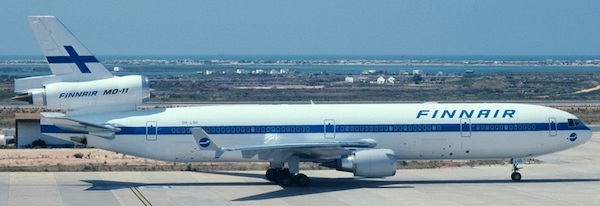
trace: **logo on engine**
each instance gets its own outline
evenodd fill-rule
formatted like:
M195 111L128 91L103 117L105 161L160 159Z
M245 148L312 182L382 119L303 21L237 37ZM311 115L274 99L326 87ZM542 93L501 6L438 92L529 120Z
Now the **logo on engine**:
M96 96L98 93L98 91L85 91L81 92L72 92L60 93L59 98L66 98L81 97L85 97Z
M204 148L209 147L210 145L210 139L205 137L199 140L199 146L203 147Z
M575 133L571 133L569 137L570 142L571 141L575 141L577 138L577 134Z

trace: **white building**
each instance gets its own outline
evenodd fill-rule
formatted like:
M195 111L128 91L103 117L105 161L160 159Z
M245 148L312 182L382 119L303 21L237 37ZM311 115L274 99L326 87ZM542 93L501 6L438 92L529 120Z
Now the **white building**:
M365 70L361 73L364 75L368 75L377 73L377 70Z
M257 69L253 71L252 70L252 74L264 74L265 73L263 69Z
M289 69L280 69L280 74L285 74L289 73Z
M391 77L387 78L387 83L390 84L395 84L396 79L394 77L390 76Z
M377 79L376 83L379 84L385 84L386 82L386 78L385 78L382 76L381 76Z
M345 77L345 82L350 83L354 83L354 77L348 76Z
M234 73L239 74L248 74L251 73L247 70L243 69L236 69L236 72Z
M271 70L270 70L269 74L273 75L277 75L280 74L279 70L273 69Z

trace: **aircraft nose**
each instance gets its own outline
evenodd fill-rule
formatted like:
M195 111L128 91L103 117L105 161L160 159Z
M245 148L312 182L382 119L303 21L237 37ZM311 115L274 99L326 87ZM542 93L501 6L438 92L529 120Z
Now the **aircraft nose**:
M572 139L575 138L575 139L579 139L580 143L584 143L591 139L593 133L591 128L590 128L586 125L581 125L586 129L584 130L579 131L581 132L573 133L570 138ZM575 140L571 140L573 141Z
M586 142L591 139L593 132L592 134L592 130L587 130L580 135L584 137L582 139L583 141L581 142Z

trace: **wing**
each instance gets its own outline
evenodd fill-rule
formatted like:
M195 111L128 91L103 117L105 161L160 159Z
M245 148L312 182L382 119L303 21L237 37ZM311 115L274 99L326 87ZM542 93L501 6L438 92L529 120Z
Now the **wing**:
M41 113L47 121L53 124L63 130L76 132L85 133L107 139L114 139L114 134L121 129L113 127L109 125L100 125L81 121L72 119L65 117L65 115L61 113Z
M215 151L215 158L219 158L224 152L233 151L241 151L244 158L252 158L258 155L258 159L267 161L279 161L284 160L293 155L297 155L302 157L305 159L316 159L323 160L340 158L343 155L348 155L352 153L352 149L361 148L372 148L376 146L375 140L370 139L366 139L351 141L338 141L316 142L296 143L270 144L252 145L232 147L220 147L218 144L219 141L217 136L210 136L201 128L192 128L191 131L196 141L202 150L206 150Z

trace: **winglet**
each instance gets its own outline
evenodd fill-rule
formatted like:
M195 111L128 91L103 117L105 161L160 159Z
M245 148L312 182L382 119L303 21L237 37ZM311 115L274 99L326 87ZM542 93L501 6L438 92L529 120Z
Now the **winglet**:
M205 130L199 127L195 127L190 129L192 134L196 141L195 141L198 145L201 151L202 150L206 150L215 151L215 158L219 158L224 152L222 148L218 146L219 145L212 140L211 140Z

